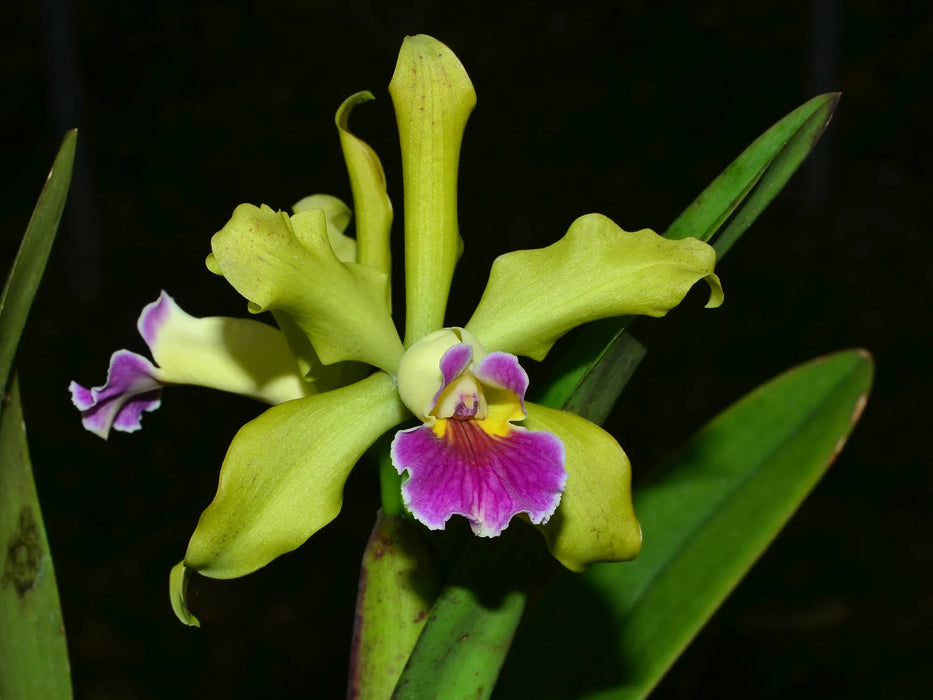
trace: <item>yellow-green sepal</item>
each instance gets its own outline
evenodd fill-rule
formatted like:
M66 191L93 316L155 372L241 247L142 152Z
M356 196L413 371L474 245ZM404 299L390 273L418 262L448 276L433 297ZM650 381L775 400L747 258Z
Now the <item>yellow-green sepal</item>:
M386 275L370 266L344 263L336 257L329 240L325 212L317 209L289 216L265 206L243 205L237 207L230 221L212 239L214 261L228 282L249 301L249 310L253 313L281 310L286 312L306 334L321 361L326 364L349 360L363 361L393 374L403 349L385 303Z
M333 195L321 194L313 194L303 198L293 205L292 210L295 215L306 211L317 210L323 211L326 221L328 238L332 248L338 260L347 263L357 262L357 241L344 234L352 217L352 211L343 201Z
M628 315L661 316L680 303L690 288L700 280L706 280L711 290L707 307L718 307L724 299L719 281L713 271L717 257L710 246L692 238L674 241L665 239L648 229L628 233L602 214L589 214L575 220L563 238L546 248L511 252L494 260L487 286L478 306L465 328L473 333L491 350L498 350L542 360L556 340L576 326L601 318Z
M196 627L200 627L200 620L190 612L187 602L187 592L190 575L190 571L183 560L171 569L169 579L169 592L172 608L178 619L185 625Z
M200 518L185 555L184 566L210 577L223 579L244 576L297 547L336 517L341 507L344 482L361 455L380 435L410 415L398 398L393 379L381 371L353 385L275 406L241 428L233 439L221 469L217 494Z
M389 90L396 112L402 156L404 203L406 289L406 322L405 345L409 346L427 334L444 326L444 315L453 272L462 250L457 218L457 176L461 143L467 120L476 102L474 87L460 61L448 47L431 37L419 35L404 39Z
M386 302L390 302L389 278L391 270L390 231L393 218L393 209L387 192L385 175L379 158L369 145L349 130L349 116L357 104L375 99L369 91L356 93L345 100L337 110L335 120L350 182L356 216L357 262L376 268L387 275Z
M642 535L632 504L630 462L613 437L598 426L574 414L527 402L527 418L523 425L532 430L545 430L560 438L565 448L567 478L566 489L555 513L546 524L537 526L544 536L552 555L571 571L582 571L590 564L602 561L624 561L634 559L641 549Z

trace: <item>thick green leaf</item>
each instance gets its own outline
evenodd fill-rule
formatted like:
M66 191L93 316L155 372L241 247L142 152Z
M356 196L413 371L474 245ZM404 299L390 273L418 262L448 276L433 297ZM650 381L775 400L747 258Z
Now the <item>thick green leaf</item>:
M55 699L71 697L70 676L62 617L52 563L32 473L18 387L15 377L6 390L18 344L34 297L43 274L62 213L70 182L77 131L71 131L65 137L35 208L0 299L0 415L0 552L2 571L0 581L0 698Z
M632 563L595 565L580 577L564 577L550 590L537 615L522 632L536 640L559 629L570 642L583 679L572 687L573 697L628 699L645 697L778 533L835 458L863 410L874 372L871 358L863 351L848 351L819 359L794 369L764 385L719 415L690 440L659 481L635 491L635 506L646 535L641 555ZM533 664L557 663L554 654L525 653L519 643L512 677L504 676L504 689L512 690ZM565 697L568 690L533 678L526 689L532 697Z
M730 224L717 235L713 245L720 259L781 190L802 162L813 149L828 125L840 97L840 93L829 93L813 98L786 116L758 138L699 195L669 227L664 236L671 239L694 237L704 241L710 241L731 216Z
M731 221L713 243L719 261L782 188L816 144L830 121L840 95L833 93L815 97L786 116L758 138L707 187L668 228L663 237L671 239L694 237L708 242L731 216ZM569 395L582 381L593 381L599 384L606 374L621 373L625 379L619 383L608 382L606 393L591 404L595 413L579 413L596 422L601 422L619 396L627 380L645 353L645 349L624 332L635 318L627 317L620 319L609 319L589 324L576 335L573 343L561 351L544 384L547 388L537 401L545 405L577 411L573 404L565 405ZM624 369L602 367L607 364L620 364Z
M34 297L46 265L50 251L64 207L70 183L77 135L77 130L71 130L65 137L51 169L30 220L24 237L0 298L0 393L6 387L16 350Z
M588 324L574 335L566 351L562 352L549 374L554 380L545 383L545 388L535 402L547 406L570 411L600 425L604 422L619 396L647 352L645 347L624 330L632 317L620 319L605 319ZM602 348L594 354L594 348Z
M18 386L14 375L0 415L0 556L2 560L0 577L0 698L22 700L58 700L72 697L65 634L52 560L40 510L30 462Z
M534 584L534 576L542 570L542 557L546 555L538 536L529 528L516 523L496 539L475 539L437 600L392 696L393 700L482 700L490 696L524 610L529 590Z

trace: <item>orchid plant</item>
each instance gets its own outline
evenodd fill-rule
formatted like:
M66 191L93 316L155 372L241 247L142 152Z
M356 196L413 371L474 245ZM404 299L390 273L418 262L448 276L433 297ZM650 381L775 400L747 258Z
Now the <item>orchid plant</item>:
M196 623L184 600L185 578L191 570L219 579L246 575L299 545L339 514L345 478L364 453L383 433L414 417L419 425L398 431L390 449L406 512L429 529L443 529L451 516L465 516L476 536L495 537L520 514L540 528L555 558L575 572L594 562L632 559L641 547L641 532L631 506L629 459L609 433L578 416L524 401L529 380L517 357L542 360L557 340L578 325L601 318L637 314L664 316L701 279L711 286L709 307L723 301L712 247L693 238L670 241L647 229L628 233L601 214L579 217L560 241L542 249L513 252L497 258L478 308L462 327L444 327L448 290L463 245L458 232L456 204L457 169L463 132L476 100L472 83L454 53L432 37L406 38L390 86L400 131L405 209L405 342L400 339L389 309L391 208L379 159L347 126L350 110L369 95L355 94L338 109L337 118L359 221L356 241L343 234L351 212L337 198L315 194L294 205L292 215L265 206L241 205L212 240L207 265L248 300L251 313L271 311L280 330L254 320L190 317L165 293L144 309L137 325L156 362L122 349L112 356L106 384L89 390L73 382L71 394L87 428L105 438L110 430L138 430L142 413L157 408L164 384L194 384L237 392L275 404L237 433L223 463L217 495L200 519L184 559L173 575L173 600L182 621Z
M724 295L714 268L718 260L792 173L827 124L836 97L815 98L767 132L661 236L649 229L628 232L600 213L582 216L552 245L498 256L473 316L447 326L447 302L454 270L463 249L457 219L457 174L462 137L476 98L472 82L451 49L429 36L405 38L389 88L398 123L403 172L405 293L404 336L392 312L390 229L394 218L381 163L372 148L348 128L352 110L374 97L368 92L353 94L336 111L336 125L351 184L353 210L332 195L311 194L283 213L268 206L240 205L212 240L206 266L245 298L250 314L269 312L275 325L256 319L190 316L164 291L142 310L137 326L152 358L122 349L112 354L105 384L90 389L72 381L70 392L85 429L101 437L140 430L143 415L160 407L163 388L194 384L248 396L270 406L236 433L221 467L217 494L201 515L182 560L169 574L170 603L183 624L200 625L188 607L187 590L192 572L219 579L245 576L298 547L339 515L346 479L367 452L378 456L382 506L364 556L351 661L350 698L488 696L524 607L507 596L497 609L458 595L476 564L468 551L445 588L425 533L445 529L452 518L463 518L479 543L531 524L562 568L636 592L665 585L663 570L692 555L687 533L705 534L718 526L707 514L730 505L717 490L681 488L642 501L651 526L668 532L669 546L629 577L601 567L634 559L642 548L642 531L633 507L630 461L613 436L601 428L599 411L575 409L571 396L612 403L620 389L596 385L597 369L620 363L617 329L605 349L591 347L571 375L572 391L551 382L542 404L528 401L529 377L519 358L543 361L560 338L578 326L611 317L664 316L701 280L709 287L707 307L719 307ZM827 376L848 389L829 415L792 411L772 425L816 420L832 427L802 461L796 432L777 444L793 446L794 484L805 482L853 426L852 395L862 404L871 366L850 354L795 375L816 400L825 398ZM725 553L707 590L665 599L669 611L687 599L714 602L686 612L669 638L652 638L666 623L651 622L653 665L612 697L643 697L736 579L754 560L740 546ZM691 478L711 464L726 471L712 483L736 483L724 494L745 493L748 466L718 447L694 450L700 460L685 471ZM753 532L774 533L775 513L788 515L804 492L774 490L773 504L748 496L767 517ZM759 405L752 396L723 416L742 415L729 439L757 445ZM624 602L618 602L638 636L640 598ZM779 379L767 397L783 396L794 383ZM732 215L716 245L707 243ZM346 234L355 215L355 238Z

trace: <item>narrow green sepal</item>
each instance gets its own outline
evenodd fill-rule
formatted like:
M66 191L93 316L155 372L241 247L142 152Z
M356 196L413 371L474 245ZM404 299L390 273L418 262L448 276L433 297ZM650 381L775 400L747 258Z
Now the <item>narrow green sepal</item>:
M474 87L460 61L448 47L431 37L420 35L405 38L389 88L397 117L402 157L404 202L406 288L406 322L405 345L409 346L425 335L444 326L444 315L453 272L462 250L457 221L457 176L461 143L467 120L476 102Z
M225 277L249 302L250 312L284 310L306 334L321 361L326 364L349 360L364 362L393 373L404 350L385 303L385 274L365 265L342 263L335 255L328 237L325 212L318 210L305 211L291 217L264 205L259 208L245 203L236 209L230 221L211 240L217 265Z
M385 174L379 158L369 145L349 130L349 117L356 105L375 99L369 91L363 91L355 94L346 99L337 110L335 120L350 182L356 216L357 262L373 267L386 274L386 301L390 303L390 279L391 267L390 232L393 219L393 209L387 192Z
M200 627L200 620L189 611L187 604L187 592L190 573L183 560L173 567L170 572L169 583L169 592L172 608L179 620L187 626Z
M713 271L717 257L710 246L692 238L676 241L667 240L648 229L628 233L602 214L591 214L576 219L563 238L546 248L517 251L503 255L494 261L485 292L466 329L474 334L491 350L498 350L542 360L556 340L576 326L601 318L628 315L662 316L679 304L692 286L702 279L711 287L707 308L721 305L723 298L721 286Z
M277 405L242 427L234 438L222 466L217 494L203 514L189 543L184 565L212 578L234 578L248 574L298 546L335 517L341 508L344 482L363 452L384 432L410 415L398 397L393 378L381 372L347 387Z

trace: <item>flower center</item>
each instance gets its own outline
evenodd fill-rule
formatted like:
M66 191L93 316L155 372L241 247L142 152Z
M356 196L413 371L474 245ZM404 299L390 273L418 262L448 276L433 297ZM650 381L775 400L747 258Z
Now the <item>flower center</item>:
M465 372L442 390L431 415L438 419L455 418L459 420L483 419L487 416L488 406L483 389L470 372Z

